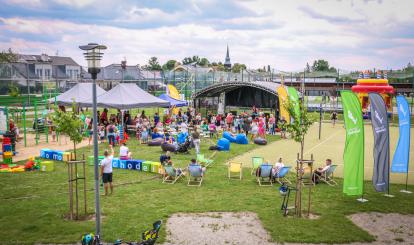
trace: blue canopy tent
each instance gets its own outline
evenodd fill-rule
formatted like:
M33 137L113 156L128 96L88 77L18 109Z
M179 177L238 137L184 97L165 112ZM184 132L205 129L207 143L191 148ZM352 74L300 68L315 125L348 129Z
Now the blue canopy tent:
M177 100L173 98L166 94L162 94L157 98L159 98L166 101L170 103L169 107L175 106L176 107L181 107L189 105L187 101Z

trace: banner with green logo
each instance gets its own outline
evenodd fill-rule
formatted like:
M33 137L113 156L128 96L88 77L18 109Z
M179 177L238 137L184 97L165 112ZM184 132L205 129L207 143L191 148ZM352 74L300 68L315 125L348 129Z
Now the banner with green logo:
M343 157L344 165L344 177L343 192L348 195L363 195L364 167L364 132L362 111L360 103L356 95L350 91L341 91L343 111L346 133L346 139Z
M288 90L289 100L293 105L294 107L295 116L296 118L300 118L300 111L299 100L298 91L293 87L288 87L287 92Z

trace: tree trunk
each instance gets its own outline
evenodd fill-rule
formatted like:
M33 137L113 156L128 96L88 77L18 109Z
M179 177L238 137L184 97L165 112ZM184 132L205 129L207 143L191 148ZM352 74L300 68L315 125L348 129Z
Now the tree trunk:
M74 158L75 162L77 158L76 151L76 145L75 141L73 141L74 147L74 152L75 160Z

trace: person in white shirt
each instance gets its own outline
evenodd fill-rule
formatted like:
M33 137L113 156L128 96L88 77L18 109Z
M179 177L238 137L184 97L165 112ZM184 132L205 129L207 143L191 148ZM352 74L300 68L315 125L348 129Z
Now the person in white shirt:
M129 152L129 148L127 147L125 142L123 142L120 148L120 160L127 160L131 159L131 152Z
M188 132L188 125L183 121L180 126L181 128L181 132L186 133Z
M106 196L108 195L108 186L110 187L111 195L113 192L113 188L112 179L113 181L112 174L112 161L114 153L114 151L112 146L110 143L111 155L108 150L105 150L104 154L105 158L101 161L101 177L104 184L105 197Z
M322 175L330 168L332 164L332 160L330 159L326 159L326 165L324 167L320 167L315 170L313 175L312 178L312 179L315 184L319 183L319 180Z
M277 162L275 164L274 168L276 173L279 173L281 169L285 166L283 162L282 158L279 158Z
M277 161L272 169L272 176L275 178L277 178L277 176L282 168L285 166L281 157L280 159L279 157L278 161Z

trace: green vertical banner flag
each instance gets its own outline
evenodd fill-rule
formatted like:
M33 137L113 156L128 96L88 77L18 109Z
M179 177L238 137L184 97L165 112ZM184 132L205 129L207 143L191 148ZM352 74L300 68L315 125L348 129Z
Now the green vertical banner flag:
M299 100L298 91L293 87L288 87L287 92L288 90L289 101L293 104L294 108L295 117L298 118L300 118L300 111Z
M360 103L356 95L350 91L341 91L341 95L343 108L343 113L346 132L346 139L343 157L344 165L344 177L343 192L348 195L363 195L364 167L364 132L362 112Z

